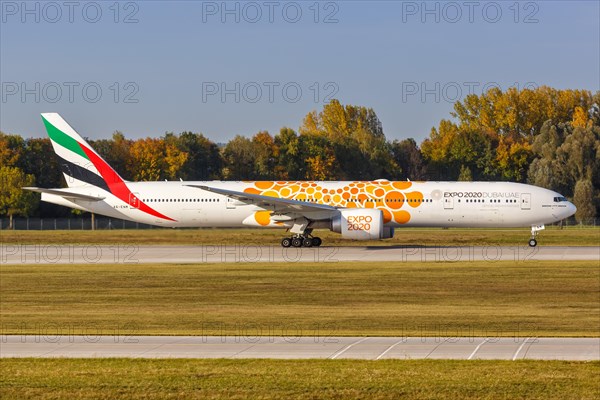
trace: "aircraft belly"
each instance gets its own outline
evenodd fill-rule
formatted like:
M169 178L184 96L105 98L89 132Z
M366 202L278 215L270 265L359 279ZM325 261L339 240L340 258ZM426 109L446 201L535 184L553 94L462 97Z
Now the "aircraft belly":
M451 210L435 210L413 213L408 223L398 226L427 227L487 227L502 226L504 223L504 214L497 208L485 208L474 210L463 210L455 208Z
M178 226L191 227L243 227L242 221L248 216L248 212L238 208L232 209L228 209L205 207L206 208L186 209L182 210L180 214L180 218Z

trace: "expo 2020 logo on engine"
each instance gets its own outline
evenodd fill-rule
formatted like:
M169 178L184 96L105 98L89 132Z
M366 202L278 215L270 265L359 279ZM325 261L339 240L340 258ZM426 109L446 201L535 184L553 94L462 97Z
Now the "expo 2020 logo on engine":
M371 225L373 218L370 216L349 216L347 220L347 231L357 231L364 230L368 231L371 229Z

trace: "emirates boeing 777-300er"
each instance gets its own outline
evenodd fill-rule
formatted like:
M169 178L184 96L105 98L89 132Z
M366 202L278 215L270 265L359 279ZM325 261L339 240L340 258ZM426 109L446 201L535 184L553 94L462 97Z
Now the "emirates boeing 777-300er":
M506 182L422 182L377 180L371 181L182 181L130 182L121 178L85 140L57 113L43 113L42 118L65 177L69 188L25 188L41 193L43 201L111 217L165 227L258 227L286 229L289 233L281 242L281 246L308 247L321 245L321 239L311 234L316 229L327 229L341 234L343 238L357 240L385 239L393 237L395 228L408 227L531 227L530 246L537 246L536 235L547 224L557 222L574 214L577 208L562 195L550 190L530 185Z

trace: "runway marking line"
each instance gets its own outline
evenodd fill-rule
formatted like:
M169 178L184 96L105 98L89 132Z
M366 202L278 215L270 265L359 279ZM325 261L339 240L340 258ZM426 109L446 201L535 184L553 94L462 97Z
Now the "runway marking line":
M467 359L467 360L471 360L475 355L482 345L488 342L488 338L486 338L479 344L478 344L474 350Z
M518 355L524 346L530 338L528 336L519 347L515 353L512 359L514 362L517 359Z
M368 337L364 337L366 338L361 339L350 344L330 357L330 359L335 359L342 354L352 347L370 338Z
M59 343L58 342L58 346L42 354L42 357L50 356L56 351L60 350L62 351L74 345L74 343L68 343L64 345L62 345Z
M444 340L442 341L431 350L424 358L425 359L429 358L429 356L433 354L441 345L449 341L449 339L448 338L444 338Z
M395 347L405 341L405 339L404 338L390 346L382 353L377 357L376 356L376 360L379 360Z
M245 352L255 347L256 345L256 343L251 345L250 346L243 349L235 353L228 357L227 358L233 359Z
M523 358L527 357L528 352L531 348L531 345L535 343L539 343L539 341L537 337L534 337L532 341L529 344L529 345L525 351L523 355Z

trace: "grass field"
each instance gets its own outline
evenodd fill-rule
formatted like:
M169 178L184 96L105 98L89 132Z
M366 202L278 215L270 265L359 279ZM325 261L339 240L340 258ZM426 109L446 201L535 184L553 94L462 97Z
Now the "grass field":
M120 399L244 399L249 398L272 399L292 398L301 399L394 399L402 398L421 399L513 399L517 398L540 399L596 399L600 397L600 385L597 379L600 374L600 362L522 361L490 361L394 360L369 361L347 360L304 360L300 361L278 360L159 360L103 359L3 359L0 380L0 397L8 399Z
M335 335L382 336L598 336L600 329L600 267L597 261L571 261L483 262L457 263L327 263L323 264L277 263L270 264L136 265L3 265L0 270L0 296L3 333L78 333L97 334L220 335L331 336Z
M281 239L286 235L284 231L271 229L151 229L147 230L62 231L0 231L0 242L8 244L26 244L37 243L60 244L182 244L196 245L207 244L271 244L278 245ZM431 246L444 245L452 246L459 245L526 245L530 235L530 229L446 229L424 228L398 228L393 239L380 241L362 242L345 240L338 234L327 231L316 231L315 234L323 238L325 246L360 246L427 245ZM561 230L557 227L548 227L538 238L539 245L600 246L600 227L567 227Z

